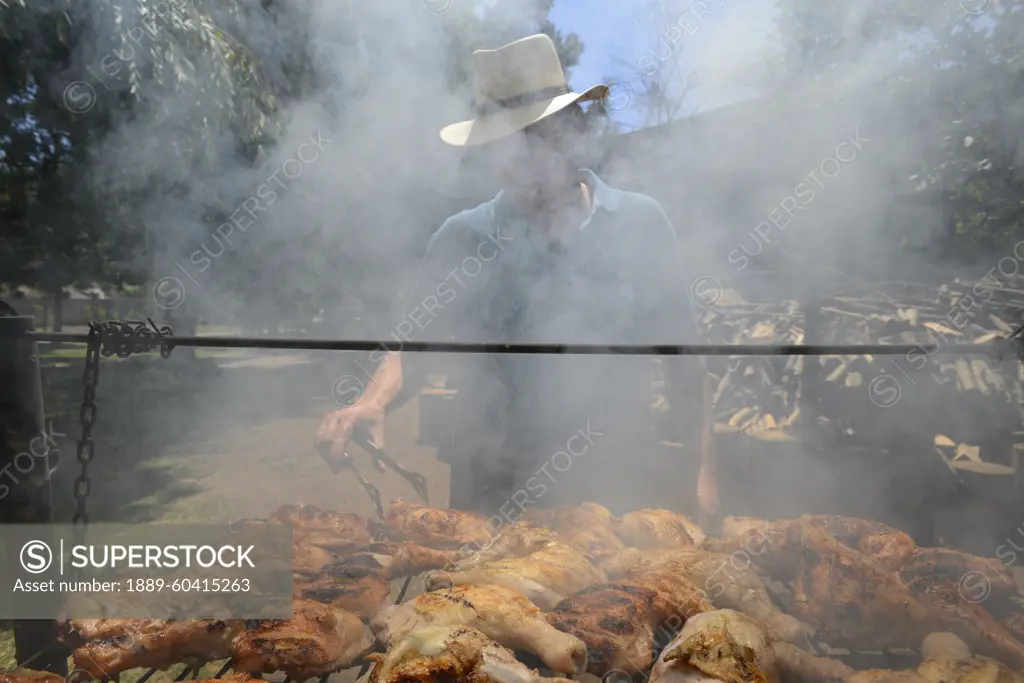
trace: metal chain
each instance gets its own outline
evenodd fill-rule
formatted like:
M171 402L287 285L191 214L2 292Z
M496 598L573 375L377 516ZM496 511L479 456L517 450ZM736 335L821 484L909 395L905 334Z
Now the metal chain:
M96 418L96 389L99 379L99 364L102 341L102 324L91 322L83 378L84 396L80 411L80 420L82 431L77 450L77 459L81 466L81 472L74 482L74 497L76 501L76 510L73 520L74 524L84 528L88 523L88 515L86 511L86 503L91 490L91 479L88 474L88 467L94 457L95 444L91 436L92 429Z

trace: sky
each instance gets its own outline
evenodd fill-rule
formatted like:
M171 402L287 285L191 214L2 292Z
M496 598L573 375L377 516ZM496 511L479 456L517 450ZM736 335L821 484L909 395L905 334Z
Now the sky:
M714 109L757 94L748 90L727 87L716 77L720 63L741 63L757 59L769 45L768 37L773 34L775 21L775 0L706 0L707 12L699 18L699 0L673 0L667 4L681 7L677 20L670 17L660 23L656 20L657 7L666 5L666 0L556 0L549 18L561 30L578 34L586 47L580 62L570 73L570 85L578 92L598 83L610 83L614 92L619 89L619 101L628 100L638 88L640 75L653 69L657 58L664 59L678 55L684 73L692 70L705 74L705 85L696 89L684 104L683 115ZM628 128L643 127L645 117L641 106L629 106L612 116ZM673 26L681 37L671 41Z

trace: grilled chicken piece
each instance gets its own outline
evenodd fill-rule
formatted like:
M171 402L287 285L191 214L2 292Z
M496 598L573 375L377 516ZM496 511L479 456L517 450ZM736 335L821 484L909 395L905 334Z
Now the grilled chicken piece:
M293 585L293 593L296 597L330 604L353 613L364 619L370 619L383 606L389 596L390 580L448 566L451 552L429 548L412 543L396 542L383 542L370 544L361 548L355 553L347 555L321 567L315 572L297 578Z
M922 644L922 661L916 670L906 671L874 670L859 672L847 679L848 683L1024 683L1024 676L989 658L972 655L965 643L953 633L931 633Z
M685 516L671 511L658 509L645 509L628 513L620 518L615 530L620 539L628 546L644 549L667 548L682 548L702 545L706 537L700 527Z
M429 570L444 568L450 564L454 555L451 550L440 550L409 542L377 542L359 548L356 554L370 554L385 568L388 578L393 579L418 574Z
M538 608L523 595L508 588L492 585L460 585L453 588L424 593L406 603L385 608L371 622L371 628L380 644L388 649L414 632L427 627L463 625L473 627L503 646L536 654L552 670L570 674L581 673L586 670L587 650L583 642L574 636L561 632L547 622Z
M314 575L322 566L338 561L338 556L323 548L306 541L300 534L295 534L293 538L292 572L299 575Z
M917 548L915 541L905 532L877 522L842 516L809 516L814 520L824 525L829 532L841 543L862 553L878 566L890 570L898 570L914 553Z
M997 602L1005 601L1017 592L1017 586L1010 571L999 560L983 558L944 548L921 548L903 564L899 571L901 581L916 593L926 592L928 586L952 584L954 589L962 581L961 589L972 599ZM977 586L971 586L970 578L977 578Z
M129 633L156 633L164 629L168 621L160 619L94 618L96 619L80 619L60 620L56 622L58 638L61 642L71 649L79 647L87 643L122 637Z
M927 683L1024 683L1024 676L1010 669L1002 663L986 657L972 656L961 659L929 660L921 663L916 670L917 675Z
M297 600L293 607L293 616L286 620L260 620L246 623L246 628L233 639L234 670L255 674L282 671L292 680L303 681L309 678L323 676L351 666L369 652L373 644L370 632L358 617L341 609L311 601Z
M706 592L716 607L736 609L764 624L783 640L805 648L813 634L813 628L778 609L772 601L763 582L750 567L751 560L760 558L749 553L722 554L693 549L643 551L633 548L627 548L601 565L610 578L627 576L635 572L655 568L674 570Z
M593 566L585 556L567 544L556 542L523 557L485 562L475 566L444 571L429 572L426 576L426 589L431 590L465 584L492 584L504 586L520 592L540 608L546 611L551 609L564 598L586 587L606 580L605 574Z
M465 681L471 683L570 683L568 678L544 678L515 659L513 652L494 642L474 628L462 626L426 627L413 632L390 648L386 654L372 654L367 657L376 661L370 676L371 683L403 683L443 681Z
M1024 656L1024 647L1020 646L1017 637L1001 623L995 620L986 607L1007 602L1007 598L1017 592L1013 576L999 562L943 548L918 549L899 572L899 578L908 589L921 600L944 609L956 620L969 623L996 648L989 647L985 651L994 653L1004 650L1019 650Z
M526 511L523 516L524 520L546 527L556 532L564 542L572 546L592 560L597 562L621 550L625 545L614 531L616 521L613 515L604 507L594 503L585 503L579 506L562 506L549 509L535 509Z
M914 670L902 670L898 671L882 669L873 669L869 670L859 671L846 679L846 683L928 683ZM951 680L944 683L953 683Z
M810 526L829 533L840 543L863 554L881 569L896 571L912 556L917 548L916 544L909 535L899 530L877 522L848 517L820 515L805 515L796 519L772 521L747 517L727 517L723 522L723 536L728 540L721 543L738 547L752 543L759 547L771 542L777 552L772 555L784 560L784 556L778 552L784 545L799 553L800 547L799 529ZM717 549L730 550L721 546Z
M400 498L393 502L384 519L384 534L390 541L408 541L432 548L478 548L494 535L494 528L483 515L463 510L442 510L412 503L404 503Z
M301 536L306 542L332 552L340 554L348 552L373 540L369 520L353 513L342 513L323 510L315 506L302 504L296 505L288 504L279 508L271 514L270 521L291 524L296 536Z
M166 668L180 662L198 664L230 657L232 653L232 641L244 628L244 621L202 620L164 620L157 629L151 619L125 619L121 632L101 640L88 642L73 651L74 668L87 672L94 678L115 678L120 672L138 667ZM106 628L112 629L115 619L106 619Z
M313 574L325 564L337 561L338 556L329 550L316 543L318 535L299 526L293 526L292 535L292 572L301 575ZM248 519L232 522L231 527L236 530L243 530L259 529L269 524L284 524L283 520L276 518L267 520L257 519ZM273 514L283 515L283 510L297 506L285 506ZM342 545L336 543L332 546L341 549Z
M65 683L65 677L48 672L23 669L11 671L0 672L0 683Z
M622 582L592 586L560 602L548 616L550 623L560 630L575 636L587 644L588 673L603 676L611 671L645 670L653 661L656 631L666 631L670 637L690 618L701 612L714 610L704 593L690 582L671 572L651 571Z
M474 552L458 559L452 568L464 570L491 561L514 558L520 558L545 548L555 543L563 543L558 534L544 527L528 522L519 521L506 528L488 542L485 546Z
M459 548L465 546L476 548L484 544L492 537L494 531L489 521L483 516L473 512L437 509L403 502L400 498L392 503L384 521L384 532L391 541L408 541L434 548Z
M812 519L802 518L786 525L775 523L777 534L757 559L760 566L778 571L780 567L793 569L776 577L784 580L795 579L790 614L819 627L824 640L834 646L870 649L916 646L924 636L938 628L954 632L979 652L1003 659L1015 667L1024 666L1024 647L992 619L979 617L977 612L962 605L950 604L948 590L926 589L920 583L917 595L904 585L896 572L885 568L887 562L878 562L840 542L821 524Z
M724 681L728 683L779 683L780 679L774 653L767 635L762 628L746 616L731 610L707 612L688 620L679 636L666 647L652 670L650 683L695 683L709 681Z
M329 604L352 613L363 619L369 619L378 612L387 600L390 592L390 581L387 570L372 554L364 553L344 557L333 563L324 566L315 574L299 578L293 583L293 597Z
M840 662L813 656L777 639L753 619L734 610L720 610L699 614L688 620L677 638L665 648L651 672L650 683L710 683L721 681L728 683L777 683L781 680L823 683L839 683L855 672Z
M1018 612L1004 617L998 621L1003 627L1019 641L1024 642L1024 612Z

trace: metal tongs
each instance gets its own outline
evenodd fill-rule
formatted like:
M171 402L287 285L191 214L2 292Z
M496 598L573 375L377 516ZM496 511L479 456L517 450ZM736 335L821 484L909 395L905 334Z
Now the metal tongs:
M331 444L327 442L317 443L317 451L331 469L335 475L346 469L351 470L372 501L380 522L384 521L384 510L379 489L367 480L356 467L350 454L346 450L339 459L331 455Z
M426 478L421 474L408 469L392 458L382 449L373 442L368 429L363 425L357 425L354 430L352 440L369 453L377 463L383 463L390 467L410 483L412 487L424 502L429 506L429 496Z
M373 442L368 429L362 425L357 425L353 431L352 440L369 453L376 463L390 466L401 476L406 479L425 503L429 505L429 497L426 479L422 474L409 470L392 458L379 446ZM347 451L339 458L332 457L330 443L324 442L317 445L318 452L335 474L347 469L352 471L363 488L371 498L379 519L383 521L385 515L379 489L367 480L356 467L353 459Z

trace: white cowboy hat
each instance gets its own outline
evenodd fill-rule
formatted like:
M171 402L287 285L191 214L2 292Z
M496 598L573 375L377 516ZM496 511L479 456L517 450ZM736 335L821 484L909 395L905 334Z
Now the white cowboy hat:
M609 89L606 85L596 85L581 93L572 92L567 84L554 43L546 34L536 34L513 42L496 49L474 51L472 57L472 72L477 118L448 125L439 132L443 141L454 146L474 146L493 141L523 129L578 102L597 100L607 97Z

